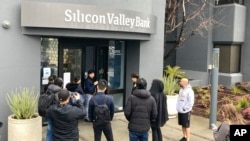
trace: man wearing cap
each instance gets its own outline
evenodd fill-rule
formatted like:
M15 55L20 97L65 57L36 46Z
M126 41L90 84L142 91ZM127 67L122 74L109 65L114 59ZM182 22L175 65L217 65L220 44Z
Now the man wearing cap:
M53 141L79 141L79 139L78 120L85 117L86 113L85 109L83 107L83 103L80 99L80 95L78 93L74 93L72 96L69 91L63 89L59 91L58 96L59 104L57 104L50 106L48 110L47 115L50 119L52 124L52 135ZM74 98L76 100L76 104L74 104L78 106L74 106L69 103L70 102L70 98Z
M113 119L114 113L114 105L112 97L105 95L105 92L107 88L108 84L108 83L106 80L100 79L97 85L97 92L91 99L89 103L89 107L88 112L89 118L93 123L94 137L94 141L101 141L101 136L102 132L103 132L107 140L108 141L114 141L113 136L111 124L111 120ZM106 104L109 110L110 118L109 120L105 120L105 122L103 123L98 122L98 119L96 119L95 110L96 104L100 105L102 104Z

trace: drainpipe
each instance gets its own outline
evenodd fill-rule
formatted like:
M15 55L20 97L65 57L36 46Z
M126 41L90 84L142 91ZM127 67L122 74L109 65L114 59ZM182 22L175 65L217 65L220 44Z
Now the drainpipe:
M218 89L218 81L219 65L219 52L220 52L219 48L213 48L213 62L211 80L211 86L210 103L210 115L209 128L212 129L212 124L216 124L217 118L217 105Z

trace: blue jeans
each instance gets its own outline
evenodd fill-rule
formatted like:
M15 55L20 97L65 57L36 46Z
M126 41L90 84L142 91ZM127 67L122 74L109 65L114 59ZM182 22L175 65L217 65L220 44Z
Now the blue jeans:
M85 94L85 105L84 103L86 110L86 114L87 112L85 119L89 119L88 115L89 103L89 102L92 97L92 95L90 94Z
M129 131L129 137L130 141L148 141L148 132L141 132Z
M46 141L52 141L52 124L51 119L47 119L47 130Z

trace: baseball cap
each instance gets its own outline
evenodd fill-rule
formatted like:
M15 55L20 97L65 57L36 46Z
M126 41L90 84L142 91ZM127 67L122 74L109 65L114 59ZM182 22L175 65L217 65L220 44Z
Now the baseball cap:
M58 96L59 101L66 101L67 99L70 95L69 91L67 90L62 89L62 90L59 91Z

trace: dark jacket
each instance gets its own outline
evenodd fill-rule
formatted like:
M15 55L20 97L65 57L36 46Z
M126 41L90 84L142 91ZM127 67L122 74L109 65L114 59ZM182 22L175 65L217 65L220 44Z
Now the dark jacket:
M104 100L105 96L104 98L105 94L103 93L98 93L100 92L96 93L96 95L95 95L90 99L88 113L89 118L91 121L95 120L94 109L95 111L95 105L93 101L93 99L94 97L98 105L99 104L103 104ZM110 111L110 116L112 121L114 114L114 103L112 97L105 95L107 96L107 99L106 103Z
M89 78L85 79L84 84L84 90L86 94L94 94L95 92L96 86L95 88L94 81L94 80L88 77Z
M86 113L86 111L84 110L82 102L78 102L78 106L73 106L69 104L61 105L62 104L57 104L50 106L48 110L47 115L51 120L52 126L52 131L53 131L52 135L53 141L79 141L79 135L78 124L78 120L85 117Z
M167 103L167 98L165 94L163 92L164 86L162 82L163 81L158 80L154 80L151 87L150 91L152 96L154 97L157 107L157 111L158 115L157 116L156 121L151 123L151 127L159 127L157 128L164 126L165 122L169 120L168 116Z
M132 95L130 95L126 104L124 112L126 119L129 121L128 128L131 131L143 132L147 132L149 130L150 126L150 122L155 120L157 116L157 111L156 104L154 99L151 95L149 91L142 89L137 89L135 90L134 90Z
M57 104L58 102L58 93L62 88L57 85L53 84L50 84L48 87L47 92L49 93L53 93L55 95L53 104Z
M71 83L73 82L69 83L66 85L67 90L73 92L77 92L82 95L84 94L84 92L81 86L82 85L80 85L76 83Z
M136 84L137 83L133 83L132 90L131 91L131 95L136 88L137 90Z

